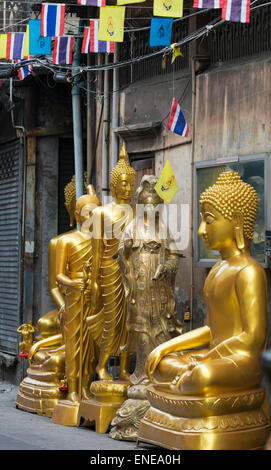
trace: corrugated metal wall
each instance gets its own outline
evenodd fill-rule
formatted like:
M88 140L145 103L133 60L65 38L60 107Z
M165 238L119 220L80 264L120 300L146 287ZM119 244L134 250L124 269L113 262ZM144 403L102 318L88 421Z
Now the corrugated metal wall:
M21 241L20 237L21 201L21 174L20 161L21 147L20 142L17 138L16 140L0 145L0 351L11 354L17 354L18 335L17 330L19 324L20 304L20 245Z

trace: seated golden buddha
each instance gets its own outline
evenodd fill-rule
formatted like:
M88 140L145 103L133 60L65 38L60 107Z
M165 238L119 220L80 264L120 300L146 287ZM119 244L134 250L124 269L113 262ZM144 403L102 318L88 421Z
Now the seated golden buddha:
M202 194L200 200L202 221L197 234L203 237L208 248L219 251L222 259L213 266L205 281L204 292L208 312L205 326L186 333L163 344L152 351L146 362L146 370L154 385L149 388L149 400L152 406L142 422L139 439L175 449L251 449L263 447L268 431L268 420L263 411L264 389L260 388L262 373L260 365L261 354L266 345L267 323L267 283L264 269L250 256L250 246L257 209L257 193L251 186L243 182L237 173L230 171L221 174L216 183Z

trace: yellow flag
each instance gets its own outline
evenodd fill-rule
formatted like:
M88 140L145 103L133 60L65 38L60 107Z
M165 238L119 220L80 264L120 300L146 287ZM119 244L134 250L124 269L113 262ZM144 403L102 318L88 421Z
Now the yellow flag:
M104 41L123 42L124 32L124 28L125 6L107 6L100 8L100 17L99 26L98 39Z
M183 57L183 55L180 49L180 47L176 47L175 44L173 44L170 46L172 49L172 58L171 63L173 63L176 58L176 57L181 56Z
M123 5L127 4L138 3L144 2L147 0L117 0L117 5Z
M27 25L26 29L24 45L24 57L28 57L30 55L29 52L29 25Z
M173 198L177 192L179 188L175 177L171 166L169 161L167 160L162 171L154 188L159 196L164 200L169 203Z
M7 57L6 53L7 45L7 34L0 34L0 59L5 58Z
M178 17L182 17L183 15L183 0L154 0L153 5L153 12L154 16L159 16Z

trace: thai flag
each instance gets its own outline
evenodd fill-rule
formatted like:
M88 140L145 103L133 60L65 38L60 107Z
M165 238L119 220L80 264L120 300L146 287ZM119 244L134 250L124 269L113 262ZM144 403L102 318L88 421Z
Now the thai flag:
M61 37L55 37L55 40L53 54L53 64L72 64L72 50L74 38L73 36L63 36Z
M24 49L25 33L8 33L7 36L7 50L6 59L8 60L19 59L23 59L24 55Z
M88 53L92 52L97 53L114 53L114 42L108 41L102 41L98 40L99 22L98 18L90 21L90 27L86 27L84 31L84 36L82 46L82 53Z
M65 4L47 4L43 3L41 13L41 37L47 37L62 36L64 32L65 10Z
M15 60L15 63L19 63L22 62L22 68L21 66L18 70L18 74L19 80L23 80L28 76L30 75L33 69L33 65L32 64L28 64L24 66L23 65L24 61L19 60ZM32 57L24 57L25 60L28 60Z
M249 23L250 21L250 0L224 0L223 2L222 13L222 19L228 21L234 22Z
M77 0L77 3L80 5L86 5L91 6L102 7L106 6L106 0Z
M194 0L193 7L196 8L208 8L213 9L222 8L223 4L223 0Z
M189 131L189 127L187 123L186 122L180 107L178 103L174 97L172 103L171 111L168 123L168 129L175 133L176 133L184 137L187 137Z

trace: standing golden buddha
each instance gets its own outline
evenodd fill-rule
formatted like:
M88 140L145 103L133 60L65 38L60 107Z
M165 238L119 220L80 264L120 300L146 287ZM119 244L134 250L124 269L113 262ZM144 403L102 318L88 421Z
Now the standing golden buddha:
M127 337L126 322L127 313L126 302L121 274L117 261L113 256L117 251L122 233L126 226L134 218L134 211L130 204L130 200L134 192L136 174L134 169L129 164L125 145L123 145L118 163L112 170L110 187L114 201L97 208L93 211L92 258L91 277L92 287L89 314L86 320L91 335L99 349L99 357L96 372L100 380L92 383L90 390L94 397L93 399L82 401L79 411L79 416L95 421L96 427L96 432L105 433L117 410L125 399L129 377L127 370L129 363L129 357L127 352L122 352L121 348L126 342ZM108 361L111 356L120 356L120 373L117 381L113 381L113 377L109 373L107 369Z
M243 182L237 173L230 171L221 174L216 183L202 194L200 199L202 220L198 233L204 240L209 249L220 251L222 259L213 266L205 281L204 294L208 310L206 325L186 333L157 347L148 357L146 368L148 374L154 385L149 387L148 396L151 406L143 420L139 432L139 440L155 443L167 448L176 449L255 449L263 447L269 432L268 419L264 411L265 390L261 387L262 373L260 364L262 352L266 345L267 323L267 284L264 269L250 256L250 247L257 208L257 193L251 186ZM193 352L194 348L203 348Z
M88 189L88 194L80 197L76 203L75 218L78 227L77 231L59 239L56 250L56 280L65 287L65 304L63 316L63 333L65 344L65 372L68 388L68 395L66 400L62 400L55 406L52 419L55 423L67 425L77 425L77 414L81 398L88 398L90 385L94 371L93 364L95 357L95 349L93 341L86 327L85 320L87 309L87 301L91 287L91 282L87 282L85 267L91 263L92 253L89 223L93 209L100 204L94 188L90 185Z

